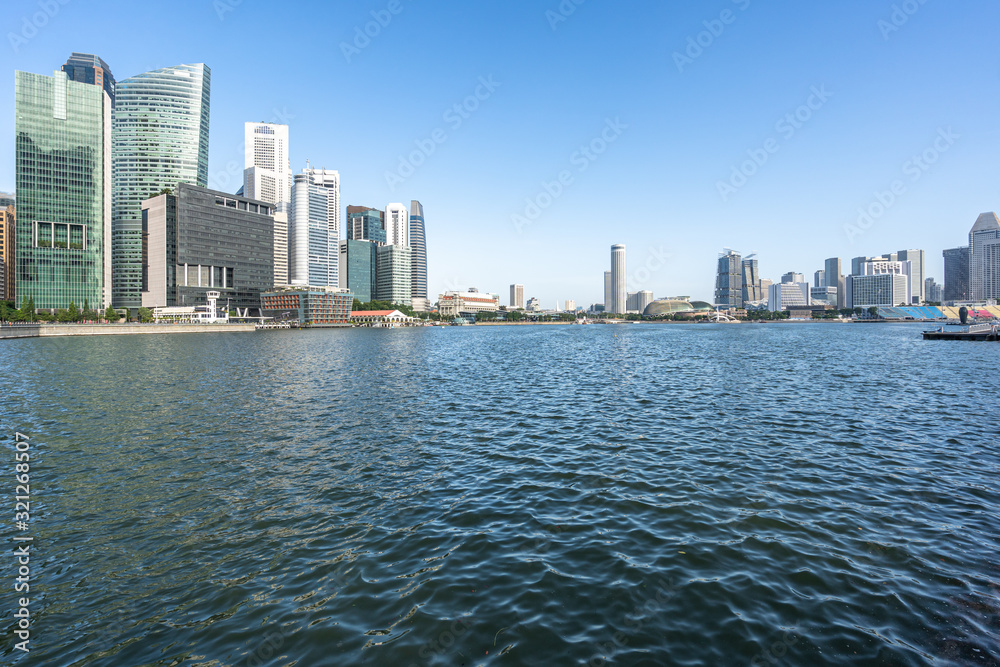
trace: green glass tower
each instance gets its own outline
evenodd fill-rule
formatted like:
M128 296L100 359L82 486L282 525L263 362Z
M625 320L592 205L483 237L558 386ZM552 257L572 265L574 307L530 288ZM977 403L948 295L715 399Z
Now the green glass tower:
M173 66L144 73L117 82L112 139L113 146L112 245L114 276L112 295L115 307L137 308L141 306L142 262L141 203L167 189L172 189L181 182L207 187L211 69L203 64Z
M52 77L18 71L15 76L15 161L17 198L16 249L16 299L19 305L26 298L33 300L36 309L52 310L69 307L71 301L77 306L103 307L110 302L111 268L110 245L111 191L111 100L101 87L69 80L65 72L57 71Z

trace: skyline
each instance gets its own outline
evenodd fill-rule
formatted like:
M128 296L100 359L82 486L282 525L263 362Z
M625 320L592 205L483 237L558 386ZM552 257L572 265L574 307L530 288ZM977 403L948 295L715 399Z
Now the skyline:
M889 248L921 248L927 252L927 275L944 282L942 250L960 246L978 215L997 208L990 160L999 139L986 118L997 115L997 59L979 26L1000 13L995 5L975 1L960 9L936 3L921 4L897 30L886 31L894 3L807 8L742 0L698 8L661 8L649 2L626 8L584 2L564 17L555 2L469 8L462 18L443 19L428 8L402 0L386 25L357 54L340 50L375 13L384 19L391 2L358 2L334 9L315 4L308 20L222 0L218 2L180 2L175 13L137 6L124 15L108 2L63 4L31 38L2 48L7 68L50 75L75 51L100 55L119 81L154 68L205 62L213 71L208 186L234 193L242 183L244 123L267 120L290 125L291 170L299 174L306 162L342 173L342 207L419 200L430 210L427 228L429 296L470 287L501 294L514 282L547 305L573 298L579 306L602 302L608 247L619 242L629 247L629 277L656 255L668 255L663 267L627 290L650 289L658 297L682 294L711 301L716 257L723 245L758 255L763 279L794 271L810 275L829 257L877 255ZM244 36L266 17L273 31L322 46L328 62L322 69L302 58L245 55ZM13 80L10 76L1 142L0 190L13 191ZM844 230L880 197L891 205L858 235ZM10 6L17 36L40 5L17 1ZM519 230L511 218L526 214L526 198L543 204L547 193L553 201ZM421 149L425 161L408 177L398 158ZM630 35L627 50L592 49L619 34ZM731 169L753 159L744 185ZM531 57L506 47L512 43L533 43ZM925 170L912 157L926 152L937 159ZM391 188L386 171L403 178ZM580 151L590 141L603 151ZM382 103L361 104L367 93ZM719 181L736 189L720 194Z

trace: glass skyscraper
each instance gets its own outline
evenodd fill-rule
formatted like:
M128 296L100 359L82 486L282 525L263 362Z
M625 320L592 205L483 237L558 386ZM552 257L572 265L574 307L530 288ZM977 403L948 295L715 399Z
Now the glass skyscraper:
M211 74L209 67L202 63L163 68L125 79L117 83L112 139L113 147L113 231L112 245L114 272L113 299L116 307L138 308L141 304L142 259L141 202L182 182L207 187Z
M341 240L340 245L340 287L349 289L360 302L367 303L374 299L377 291L376 274L378 245L374 242L365 240Z
M943 302L957 302L969 300L970 248L966 246L952 249L947 249L943 251L945 278L944 276Z
M16 266L16 300L33 299L36 309L67 309L71 301L78 307L100 308L108 303L111 274L110 254L111 101L102 87L70 80L64 71L56 71L53 77L18 71L15 75L15 106L17 217L15 246Z
M423 205L414 199L411 203L409 219L409 241L412 252L411 275L411 292L414 299L427 299L427 260L425 222Z
M722 307L735 308L744 308L742 277L742 259L739 253L732 251L719 255L715 295L715 304Z
M387 241L387 233L383 211L369 207L352 205L347 207L347 239L352 240L369 240L384 245Z

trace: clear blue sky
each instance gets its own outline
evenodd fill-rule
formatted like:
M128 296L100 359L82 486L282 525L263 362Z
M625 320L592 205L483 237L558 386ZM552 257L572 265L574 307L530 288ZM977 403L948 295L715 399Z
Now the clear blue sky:
M849 258L915 247L928 251L928 274L942 280L941 249L961 245L979 213L1000 208L997 173L1000 57L991 27L1000 24L1000 8L994 0L900 2L914 13L893 16L893 1L849 0L833 3L749 0L695 2L565 0L568 16L559 15L560 0L445 2L406 0L277 3L233 0L149 3L68 0L34 33L23 25L41 10L39 1L8 0L0 59L9 78L2 102L0 189L13 190L13 70L51 73L74 51L98 53L118 79L177 63L206 62L212 69L210 185L239 186L243 121L288 119L294 172L311 163L341 171L343 203L378 206L417 198L426 205L431 291L472 286L506 295L509 283L520 282L547 307L570 297L580 305L603 300L603 279L613 242L628 246L630 288L711 300L717 254L724 246L758 254L763 278L793 270L810 274L829 256ZM393 192L385 177L438 128L444 141ZM512 221L565 170L570 173L562 192L527 226ZM844 229L898 180L901 194L858 235ZM766 163L724 199L718 188L741 163L771 148ZM392 19L360 52L343 53L375 11ZM481 76L500 84L464 118L447 111L477 91ZM579 152L616 120L625 127L605 132L614 141L592 159ZM811 101L799 128L777 122ZM937 161L923 169L906 163L925 152ZM699 35L703 47L676 61ZM948 127L957 138L935 141ZM809 99L814 86L831 95ZM11 33L30 38L12 47Z

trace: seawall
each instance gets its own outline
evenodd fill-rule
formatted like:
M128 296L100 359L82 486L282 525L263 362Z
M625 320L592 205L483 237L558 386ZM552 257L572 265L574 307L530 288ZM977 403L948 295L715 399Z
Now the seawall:
M12 338L105 335L177 334L194 333L227 333L252 332L256 329L253 324L36 324L32 325L0 326L0 339Z

